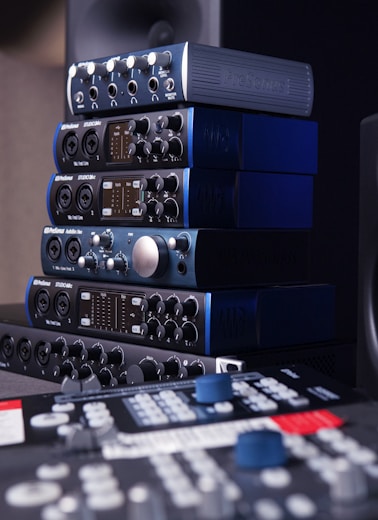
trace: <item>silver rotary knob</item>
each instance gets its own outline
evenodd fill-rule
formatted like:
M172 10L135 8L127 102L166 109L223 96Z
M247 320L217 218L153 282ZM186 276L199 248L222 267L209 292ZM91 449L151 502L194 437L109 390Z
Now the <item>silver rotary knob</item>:
M152 277L157 278L163 275L167 270L169 258L167 245L164 239L161 236L155 235L153 236L143 236L138 239L135 244L132 251L132 264L133 268L141 277L146 278Z

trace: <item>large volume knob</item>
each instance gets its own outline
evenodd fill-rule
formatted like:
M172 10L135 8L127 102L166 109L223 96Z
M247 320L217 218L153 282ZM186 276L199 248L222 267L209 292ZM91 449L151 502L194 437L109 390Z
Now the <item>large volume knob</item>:
M200 403L212 403L230 400L233 396L232 382L229 374L224 373L222 374L210 374L199 377L196 381L196 400Z
M160 277L166 272L168 265L168 249L164 240L161 236L155 235L153 236L143 236L138 239L135 244L132 251L132 265L135 271L143 278L154 277Z
M243 433L239 435L236 446L236 462L239 467L250 469L258 469L284 465L287 459L286 451L284 446L282 434L280 432L271 430L257 430Z

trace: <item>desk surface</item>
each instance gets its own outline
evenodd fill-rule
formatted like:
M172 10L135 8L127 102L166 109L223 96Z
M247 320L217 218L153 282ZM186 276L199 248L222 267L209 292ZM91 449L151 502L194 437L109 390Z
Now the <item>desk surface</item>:
M55 392L59 392L61 387L60 384L31 377L2 370L0 370L0 398L2 399L10 397L16 397L20 396Z

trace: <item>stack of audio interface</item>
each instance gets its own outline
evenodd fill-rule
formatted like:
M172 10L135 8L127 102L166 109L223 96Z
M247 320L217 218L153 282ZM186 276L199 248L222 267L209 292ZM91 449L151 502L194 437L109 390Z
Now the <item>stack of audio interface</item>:
M28 325L41 334L41 341L15 343L11 332L4 335L0 346L3 368L10 368L16 356L24 374L33 366L31 375L62 381L65 376L75 380L95 374L105 387L154 380L167 381L214 371L243 370L245 357L256 351L332 341L334 330L335 287L330 284L310 284L310 249L314 186L317 173L317 123L310 120L313 98L312 68L307 64L185 42L180 44L72 64L67 73L67 99L74 119L58 124L52 145L57 171L48 182L46 199L50 221L41 232L41 260L44 276L32 276L26 289L25 304Z

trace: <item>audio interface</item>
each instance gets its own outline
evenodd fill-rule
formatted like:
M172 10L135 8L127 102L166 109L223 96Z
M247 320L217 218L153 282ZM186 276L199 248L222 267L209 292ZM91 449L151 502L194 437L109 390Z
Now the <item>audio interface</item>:
M65 226L45 226L42 231L41 246L41 261L44 274L100 281L116 282L122 284L139 284L162 285L173 287L208 288L240 287L260 285L305 282L309 278L309 230L264 230L192 228L185 230L176 230L161 228L116 227Z
M314 86L312 68L308 63L189 42L176 44L112 56L74 63L69 67L67 79L67 100L70 111L74 115L93 116L100 113L104 115L113 112L124 112L139 108L166 105L177 105L184 103L237 107L242 109L302 116L310 116L313 107Z
M173 379L181 379L209 373L245 370L245 362L233 356L225 357L197 356L191 353L115 341L77 334L63 333L59 330L48 330L28 326L24 304L14 304L9 306L0 306L0 369L41 379L61 383L66 377L72 379L71 388L79 388L82 383L88 388L87 378L91 376L103 387L109 388L121 385L140 383L146 381L167 381Z
M119 387L105 391L68 392L62 387L62 392L12 398L0 403L0 447L2 458L0 473L0 507L5 517L20 520L60 519L95 520L143 519L166 520L252 520L282 519L373 520L377 510L377 403L365 399L356 391L303 366L286 364L278 367L266 367L246 373L210 374L187 380Z
M101 172L90 174L55 174L51 176L47 191L47 207L51 222L56 225L70 225L74 224L98 226L108 224L130 226L182 228L268 228L287 229L298 228L307 229L312 227L313 202L313 176L307 175L266 173L241 171L187 169L143 170L120 172Z
M317 174L318 144L318 126L316 122L306 119L290 118L215 108L195 107L162 110L160 106L157 111L69 122L62 122L57 125L53 142L53 154L58 173L73 173L116 170L159 169L192 167L208 169L252 170L260 171L310 174Z
M202 355L218 356L252 352L257 349L304 343L313 343L334 339L335 287L327 284L272 287L257 289L233 289L208 292L137 286L122 288L117 284L111 284L61 278L35 276L30 278L26 291L25 300L28 323L33 327L77 334L91 335L100 338L133 343Z

